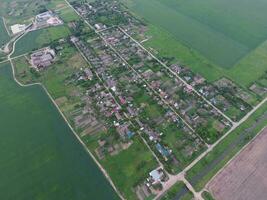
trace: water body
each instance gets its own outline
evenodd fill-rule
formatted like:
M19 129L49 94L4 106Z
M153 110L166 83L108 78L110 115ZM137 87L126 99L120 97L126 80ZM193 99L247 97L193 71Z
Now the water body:
M35 86L23 88L17 85L13 79L10 64L0 65L0 199L7 200L107 200L119 199L116 194L94 162L89 156L75 137L49 98L40 86Z

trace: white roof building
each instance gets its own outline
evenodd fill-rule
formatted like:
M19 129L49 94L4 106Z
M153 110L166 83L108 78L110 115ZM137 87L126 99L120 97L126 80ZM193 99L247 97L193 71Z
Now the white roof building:
M14 25L13 25L10 27L13 34L17 34L25 30L26 29L26 25L24 24L16 24Z

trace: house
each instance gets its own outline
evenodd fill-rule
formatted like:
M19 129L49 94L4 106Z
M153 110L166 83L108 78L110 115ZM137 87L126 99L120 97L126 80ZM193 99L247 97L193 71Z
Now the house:
M88 80L92 80L93 76L93 75L92 71L88 68L87 67L84 71L85 75L85 78Z
M150 179L152 183L152 184L156 184L161 182L165 175L162 169L156 169L154 170L149 173Z
M46 68L52 64L55 58L55 52L54 50L47 47L47 48L40 50L32 54L31 53L31 57L30 62L33 67L38 70Z
M35 17L36 21L40 22L41 21L46 21L52 17L53 15L54 14L50 11L45 11L47 12L44 12L40 14L36 15L36 19Z
M157 149L165 159L166 161L167 159L171 154L171 150L168 149L163 146L159 143L157 143L156 146Z

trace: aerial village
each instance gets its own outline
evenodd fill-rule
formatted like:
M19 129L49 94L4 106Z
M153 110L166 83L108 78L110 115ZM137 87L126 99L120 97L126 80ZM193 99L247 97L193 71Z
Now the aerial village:
M83 55L90 64L90 69L86 68L77 75L75 80L100 80L92 82L86 92L84 99L85 107L79 116L75 118L75 125L84 129L83 134L92 133L92 127L96 127L97 131L105 129L100 121L108 122L116 134L112 134L99 140L95 152L99 159L105 159L105 154L115 155L129 147L133 142L132 138L136 135L142 136L150 147L159 158L163 165L149 173L146 179L137 184L135 190L139 199L144 199L160 190L159 184L164 186L164 182L168 180L168 174L174 174L180 171L209 146L215 142L229 130L233 125L237 121L252 109L250 102L251 94L241 88L229 79L223 78L210 84L201 76L192 72L189 68L178 63L169 63L160 61L138 43L134 38L145 38L144 32L146 28L143 23L126 12L114 1L97 1L93 3L72 3L75 8L91 25L95 32L83 35L78 23L70 24L76 33L71 37L71 41ZM92 107L96 109L98 114L87 114ZM109 20L109 15L116 15Z
M70 118L71 123L82 137L100 134L99 138L94 146L94 153L99 160L104 160L108 156L115 156L132 146L135 137L141 137L144 142L152 151L159 160L159 166L146 174L148 175L138 182L133 189L140 200L147 199L151 194L156 195L163 189L171 174L176 174L182 170L206 149L224 135L232 126L252 109L251 100L251 93L240 87L226 77L211 83L207 81L201 75L193 73L188 67L178 63L173 63L167 60L159 59L143 47L138 41L149 39L145 34L146 28L144 24L129 13L116 1L105 1L101 0L90 3L73 1L73 5L80 15L90 23L90 31L84 29L85 24L80 21L68 22L73 34L69 39L70 44L77 48L89 65L77 70L66 79L66 84L85 88L80 97L80 104L71 111ZM48 46L32 53L29 62L32 68L37 71L47 70L57 59L56 51ZM51 10L37 15L30 29L34 30L50 26L57 26L64 22ZM267 89L260 84L256 83L250 87L251 92L257 94L259 99L267 95ZM14 35L25 30L26 25L15 25L12 29Z

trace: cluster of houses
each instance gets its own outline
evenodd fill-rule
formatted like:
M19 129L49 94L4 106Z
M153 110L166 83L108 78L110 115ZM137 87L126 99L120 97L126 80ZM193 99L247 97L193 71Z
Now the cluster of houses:
M128 24L123 22L119 25L123 27L127 34L121 28L112 26L100 20L107 12L117 10L116 6L109 5L110 2L96 1L96 3L75 3L74 8L91 23L102 37L94 35L93 39L73 37L70 39L83 54L91 64L91 69L101 81L103 85L95 84L89 91L94 97L95 104L102 115L114 127L120 142L109 141L109 137L99 140L96 151L99 158L103 159L106 153L113 155L121 151L121 144L130 144L135 132L141 133L155 152L159 155L164 164L179 166L183 164L179 156L189 160L204 148L205 143L212 143L224 134L233 125L228 120L206 101L207 100L222 111L228 114L232 114L231 110L236 109L243 113L247 113L251 108L247 101L250 97L246 92L227 79L223 79L212 84L207 82L202 76L195 74L187 68L178 64L173 64L167 69L154 57L128 36L136 33L130 19ZM158 171L153 171L145 184L138 185L136 191L141 200L151 195L151 186L160 182L162 174ZM148 110L158 110L162 114L156 117L149 115ZM175 135L179 133L177 140L165 140L169 133ZM140 95L147 96L151 99L147 102L140 100ZM229 116L234 120L238 120L239 116ZM108 4L110 9L104 10Z
M252 97L249 93L244 90L228 79L227 78L223 78L213 83L208 83L202 76L194 74L190 69L182 66L178 64L173 64L170 68L181 77L189 84L193 87L202 95L208 100L215 106L225 113L227 113L232 120L237 121L248 112L253 108L249 104L249 102ZM232 110L236 110L236 112L229 112Z
M177 165L178 163L172 151L168 146L163 144L161 140L163 133L157 130L157 127L163 124L173 124L174 126L181 127L182 130L188 139L192 137L190 131L173 112L169 111L168 108L164 108L166 113L161 116L155 122L149 119L143 118L141 116L146 113L146 109L144 105L138 105L135 100L136 96L135 89L137 87L145 93L149 94L158 107L164 106L160 99L151 93L151 91L148 87L138 86L143 84L142 78L132 71L126 68L125 63L122 62L114 52L109 49L103 41L99 39L95 39L88 44L76 37L72 37L71 41L79 48L90 63L98 77L102 79L103 83L109 91L96 90L96 87L90 90L91 94L93 91L98 109L106 118L112 121L116 131L120 137L121 140L127 143L136 134L132 129L132 122L139 128L140 132L144 133L148 139L153 145L158 153L164 161L174 160ZM193 137L190 142L184 142L189 145L184 147L185 156L191 157L194 152L199 150L203 144L199 139L193 140ZM105 149L102 147L98 149L98 155L102 155L100 149ZM111 93L116 97L116 101L113 97L110 93ZM190 148L190 153L186 152Z
M102 35L108 43L114 47L117 51L132 67L138 73L146 80L147 86L151 88L160 100L171 107L174 110L179 113L182 117L191 127L195 129L206 124L208 125L210 121L213 121L216 126L208 127L215 130L219 136L226 132L231 124L214 109L201 98L193 92L193 86L184 84L184 82L165 69L161 64L143 49L134 41L118 28L112 28L101 32ZM200 83L205 81L205 79L201 77L197 76L193 78L196 83ZM182 77L186 80L190 78L187 77ZM177 71L179 69L172 69Z
M30 55L30 62L31 66L37 70L40 70L45 69L51 65L52 65L55 60L56 56L56 54L54 50L48 47L41 49L35 52Z
M73 5L78 12L89 21L89 23L93 25L97 31L105 30L107 28L111 26L122 25L127 25L140 24L140 22L135 18L131 16L128 12L124 12L124 9L122 9L122 4L118 1L94 1L89 3L77 2L73 3Z

